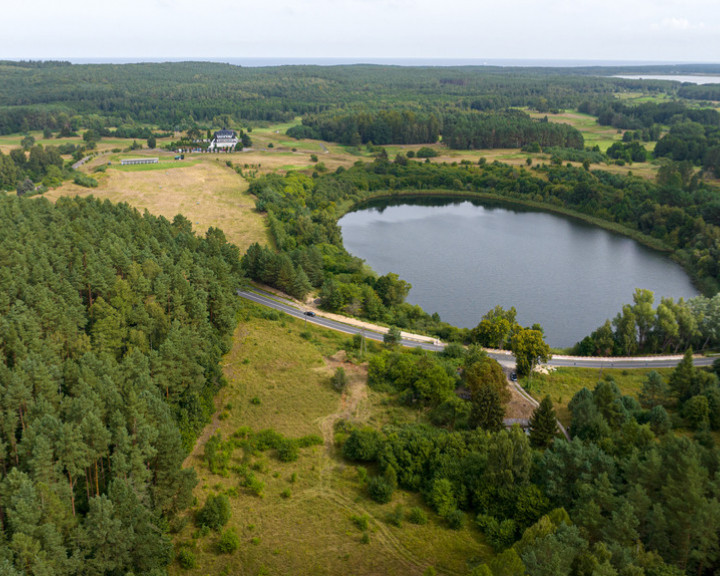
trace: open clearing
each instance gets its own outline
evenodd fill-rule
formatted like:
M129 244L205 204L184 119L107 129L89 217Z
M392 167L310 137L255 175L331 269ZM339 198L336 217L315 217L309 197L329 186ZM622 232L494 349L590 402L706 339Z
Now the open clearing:
M592 391L598 382L607 377L612 377L623 395L627 395L637 398L643 383L649 373L653 369L634 369L630 370L616 369L575 368L559 367L546 374L533 373L530 385L525 387L536 400L541 401L546 395L550 395L555 407L559 420L567 427L570 423L570 413L567 406L574 395L584 387ZM654 369L662 375L666 382L673 370L666 368ZM522 385L527 385L527 381L523 381Z
M590 115L572 111L567 111L556 114L529 113L532 118L542 118L547 116L549 122L563 123L571 125L581 132L585 141L585 147L591 147L598 145L603 153L611 144L622 139L623 132L611 126L602 126L597 123L596 118Z
M196 232L203 233L210 227L217 227L223 230L228 240L238 246L243 253L252 242L267 243L267 235L263 217L254 211L254 197L247 193L248 183L216 156L206 156L195 162L169 164L166 169L159 169L143 170L144 166L130 167L123 169L108 168L106 172L91 174L99 181L99 187L90 189L68 183L45 194L51 200L61 196L93 196L115 202L125 202L141 210L146 210L155 215L161 215L171 220L180 213L191 221ZM108 160L102 157L89 163L90 167Z
M210 493L228 492L233 512L228 527L235 529L241 541L238 551L231 556L217 553L218 533L200 535L191 522L176 536L176 545L189 547L196 556L198 569L184 570L173 563L171 574L236 574L240 575L351 574L421 575L431 565L441 574L458 575L467 573L469 562L477 562L491 555L478 530L470 525L458 532L446 528L428 508L429 523L423 526L404 522L399 528L388 523L387 517L399 503L406 509L423 505L419 495L397 491L390 504L380 505L366 497L355 466L341 460L334 445L333 424L342 418L379 426L385 423L414 421L420 415L417 411L393 405L386 397L366 388L366 366L347 362L343 349L348 340L344 336L280 315L275 320L259 318L263 313L248 305L247 314L236 331L233 349L224 359L223 365L228 384L217 397L218 414L185 464L194 466L200 479L195 493L201 506ZM205 440L218 431L225 440L242 425L257 431L271 427L290 438L313 434L323 437L323 444L301 449L298 461L282 463L270 451L251 456L236 447L227 477L211 474L202 458ZM232 468L244 463L265 486L262 498L239 486L239 476ZM342 394L333 390L328 380L336 367L343 366L348 374L348 386ZM367 515L368 543L362 543L363 533L351 519Z

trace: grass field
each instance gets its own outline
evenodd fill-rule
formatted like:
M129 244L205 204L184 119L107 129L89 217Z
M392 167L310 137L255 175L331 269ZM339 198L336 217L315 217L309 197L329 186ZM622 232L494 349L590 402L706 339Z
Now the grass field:
M263 217L254 211L254 198L246 192L249 184L224 163L225 158L205 155L182 162L175 162L171 160L169 164L147 165L151 170L142 170L146 166L111 167L104 173L92 174L99 180L99 187L91 189L68 183L45 194L51 200L60 196L89 195L115 202L125 202L139 209L171 219L178 214L182 214L190 220L198 233L204 233L210 226L221 228L230 242L237 244L243 253L252 242L267 243L267 236ZM103 156L90 162L88 168L107 162L107 157Z
M574 111L568 111L557 114L547 114L548 119L549 122L565 123L571 125L581 132L584 138L586 147L599 146L600 150L604 152L615 142L622 140L622 132L610 126L602 126L598 124L595 117ZM547 115L545 114L535 113L528 113L535 118L541 118Z
M200 478L195 493L200 506L210 493L229 492L233 513L229 525L240 537L240 549L233 555L217 554L218 533L201 536L191 522L176 535L176 547L189 547L196 556L198 569L186 571L173 563L171 574L236 574L240 575L351 574L421 575L431 565L441 574L467 574L469 561L479 561L490 554L477 529L470 526L456 532L445 527L426 508L430 521L423 526L403 522L399 528L388 523L387 517L399 503L406 509L422 505L419 495L396 492L391 503L380 506L365 496L356 468L341 460L333 445L333 424L341 418L364 422L408 421L417 418L416 411L387 405L384 397L366 388L366 368L346 362L342 349L348 338L282 315L276 320L259 318L256 313L242 321L236 332L233 350L224 359L223 365L228 384L217 397L218 414L185 463L194 466ZM240 487L238 475L231 471L228 478L211 474L202 459L204 442L216 431L226 438L243 425L257 431L271 427L290 438L311 434L322 436L324 445L301 449L299 460L283 464L269 453L245 458L241 449L235 449L232 464L250 466L256 478L265 484L261 498ZM336 367L343 365L350 379L344 394L333 390L328 380ZM367 542L352 518L367 516Z
M29 134L35 138L36 144L40 144L44 146L58 146L62 144L69 143L76 145L82 145L84 143L81 137L44 139L42 131L34 131ZM25 136L24 134L0 135L0 151L6 154L10 152L12 149L21 147L21 141Z
M584 387L593 390L599 380L611 375L615 381L623 395L637 396L647 375L653 369L635 369L631 370L613 369L570 368L560 367L546 374L533 374L530 384L525 379L521 384L538 400L542 400L546 395L550 395L560 420L565 426L570 424L570 413L567 406L574 395ZM656 369L666 381L674 369Z

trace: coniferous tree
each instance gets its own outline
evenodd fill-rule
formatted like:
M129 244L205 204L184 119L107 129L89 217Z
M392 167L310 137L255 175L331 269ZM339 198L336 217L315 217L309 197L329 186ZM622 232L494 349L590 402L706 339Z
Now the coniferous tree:
M550 395L546 395L538 406L534 411L530 421L530 442L533 447L538 448L548 448L553 442L557 433L557 418Z
M685 353L683 359L674 370L669 379L669 387L674 396L681 402L683 402L695 394L695 384L697 379L696 370L693 363L693 354L690 348Z
M661 375L657 372L653 370L647 376L643 384L642 390L638 396L641 405L647 409L651 409L656 406L664 404L667 398L668 391L668 387Z

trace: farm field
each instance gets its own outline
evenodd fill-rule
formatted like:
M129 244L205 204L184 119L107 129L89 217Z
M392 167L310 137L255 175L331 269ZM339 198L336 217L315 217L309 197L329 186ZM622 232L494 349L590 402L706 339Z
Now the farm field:
M115 202L125 202L137 208L172 220L176 214L182 214L190 220L195 230L204 233L210 226L222 229L229 241L235 243L243 253L252 242L267 243L267 237L263 217L254 211L254 198L247 193L248 183L217 157L207 155L198 159L168 164L108 167L105 173L92 173L99 183L98 188L85 188L70 182L45 194L51 200L61 196L90 195ZM89 163L88 169L107 161L106 157L99 157Z
M532 118L542 118L547 116L549 122L553 122L569 124L581 132L584 138L586 147L599 146L600 150L604 152L615 142L622 140L622 131L619 131L611 126L602 126L598 124L593 116L573 111L567 111L556 114L545 114L528 112Z

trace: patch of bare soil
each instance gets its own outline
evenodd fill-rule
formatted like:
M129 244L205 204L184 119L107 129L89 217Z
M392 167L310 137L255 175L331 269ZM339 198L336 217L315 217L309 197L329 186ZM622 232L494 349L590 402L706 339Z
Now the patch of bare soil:
M508 385L511 395L511 399L506 407L505 416L507 418L528 419L532 416L535 406L532 404L516 390L514 386Z

